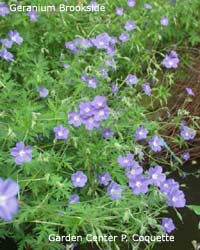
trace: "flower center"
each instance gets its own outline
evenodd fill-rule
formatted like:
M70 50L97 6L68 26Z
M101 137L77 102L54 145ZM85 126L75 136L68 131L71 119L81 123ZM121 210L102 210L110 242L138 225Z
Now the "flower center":
M135 169L132 169L131 172L132 175L135 175L136 172Z
M88 119L89 123L93 123L94 121L94 119L92 118L90 118Z
M85 107L85 112L87 112L87 114L90 110L90 108L88 106L86 109Z
M79 118L76 114L74 117L75 122L76 121L80 120L79 119Z
M82 181L81 180L80 177L77 177L76 180L78 182Z
M6 202L6 197L4 196L0 196L0 206L4 206Z
M62 136L63 135L62 131L59 131L58 134L58 136Z
M166 222L164 225L165 228L168 228L169 226L168 222L167 224Z
M113 189L111 189L111 194L118 194L117 190Z
M138 187L138 188L142 186L142 183L139 181L136 182L136 187Z
M155 179L153 180L157 179L158 175L157 174L153 174L152 177L152 179Z
M176 196L175 198L174 196L172 199L173 202L176 202L177 200Z
M97 104L100 108L102 106L102 102L98 102Z
M104 115L104 111L103 110L99 112L99 115L102 116Z
M24 156L25 155L25 151L24 150L20 150L19 153L20 156Z
M154 147L158 146L158 143L156 141L153 141L153 146L156 146Z
M99 45L103 46L105 44L103 43L105 42L101 41L100 40Z

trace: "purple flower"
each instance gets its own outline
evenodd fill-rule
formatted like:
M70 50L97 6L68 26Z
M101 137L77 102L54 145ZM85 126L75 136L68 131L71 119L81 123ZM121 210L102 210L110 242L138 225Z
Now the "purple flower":
M160 187L161 183L163 183L166 179L166 178L165 174L161 173L163 172L163 170L161 166L157 166L153 168L151 167L148 172L149 172L150 183L156 185L154 186Z
M134 164L134 160L133 155L129 153L130 154L126 154L126 156L119 156L117 160L120 166L124 168L128 168L133 166Z
M115 47L113 45L109 45L106 50L107 54L107 55L112 56L114 55L115 51Z
M180 135L187 141L188 140L194 139L195 135L195 131L187 126L182 126L180 131Z
M92 130L96 128L96 129L99 128L100 124L100 121L95 120L93 116L90 116L92 117L82 119L82 123L84 124L86 129L88 130Z
M68 122L69 124L74 126L77 127L81 125L82 123L80 116L78 112L73 112L73 111L69 113L68 118Z
M77 171L76 173L72 174L71 179L72 183L74 187L84 187L87 182L87 176L81 171Z
M162 65L166 68L170 69L171 68L176 68L178 67L179 59L177 53L175 51L171 51L169 55L166 55L163 61L162 60Z
M143 84L142 83L142 88L144 91L146 95L150 96L151 94L151 88L149 83L147 82Z
M100 110L95 110L94 115L95 122L96 121L100 121L105 120L109 117L110 111L110 110L107 106L106 108L98 109Z
M92 102L81 102L79 105L79 109L81 117L83 118L87 118L92 116L94 111L94 109L91 103Z
M65 44L65 48L69 50L73 53L76 54L78 51L74 43L75 42L69 41L71 42L66 42Z
M4 16L10 13L10 11L8 7L5 3L1 2L0 5L0 16Z
M86 82L87 82L88 79L88 75L85 73L84 72L81 76L81 80L82 80Z
M153 9L152 8L152 6L150 4L146 3L144 4L144 8L145 8L149 10Z
M129 8L130 7L134 7L136 4L136 0L128 0L127 4Z
M16 182L11 179L9 179L3 180L1 177L0 180L0 218L4 220L5 221L11 221L14 215L15 216L17 214L18 210L18 201L16 197L16 196L19 192L19 186Z
M129 180L134 179L137 175L141 175L143 172L143 168L135 161L134 165L131 167L127 169L126 170L126 175Z
M80 198L78 194L75 194L71 195L68 203L71 204L75 204L79 202Z
M77 49L85 50L93 46L91 42L89 40L81 38L78 38L73 41L73 42L75 45Z
M123 15L123 8L117 7L116 10L116 15L121 16Z
M28 17L29 15L30 21L35 22L39 21L38 20L39 15L33 10L32 11L28 11L28 15L27 13Z
M168 233L172 233L170 232L174 231L175 227L172 219L170 218L163 218L162 221L162 225L164 232Z
M160 24L164 26L168 26L169 22L168 17L165 16L160 19Z
M176 189L172 189L172 190L168 195L168 205L171 206L178 208L185 207L186 202L184 193L180 190Z
M94 77L91 77L87 78L87 82L86 80L88 87L93 88L95 88L93 89L97 88L98 84L98 82Z
M66 140L68 138L69 130L61 125L58 125L58 126L53 129L53 130L55 134L55 138L59 140Z
M114 135L114 131L108 128L106 130L105 128L103 132L102 133L102 137L106 139L109 139L113 137Z
M192 89L187 87L186 86L186 91L188 95L192 96L196 96L195 95Z
M13 43L13 41L8 39L1 39L0 42L7 48L11 48Z
M181 156L181 157L184 161L188 161L190 158L190 153L188 152L184 152Z
M0 57L7 61L14 61L13 58L13 54L9 52L6 48L4 48L0 50Z
M162 193L166 195L168 195L171 191L176 189L177 190L179 189L179 185L178 182L174 181L174 179L168 179L166 180L160 184L159 188Z
M21 45L23 43L23 39L20 35L16 30L12 31L11 29L11 32L10 30L8 34L10 38L13 42L19 44L17 45Z
M91 1L89 4L89 6L94 8L98 6L98 3L95 1Z
M99 184L106 186L108 185L111 179L111 177L109 173L106 172L98 175Z
M129 34L125 33L121 33L120 37L119 35L119 40L122 42L127 42L129 39Z
M69 64L65 64L63 65L64 69L67 69L71 66Z
M148 130L146 128L142 127L141 127L136 130L135 134L134 134L137 139L138 140L142 140L147 138Z
M132 189L134 194L138 195L139 194L144 193L144 194L148 192L148 188L149 182L144 176L140 175L136 175L135 178L130 179L129 181L129 185Z
M117 200L121 198L121 196L122 190L120 185L115 182L112 182L107 188L107 193L111 198L113 200Z
M119 90L119 89L117 85L113 83L112 86L111 90L113 94L118 92Z
M156 135L154 135L153 138L148 141L149 145L154 152L160 152L162 149L163 143L163 139Z
M115 45L117 42L117 37L113 36L111 36L110 39L110 43L111 45ZM112 57L112 59L113 59L113 58Z
M46 98L44 97L48 96L49 92L49 90L43 87L39 87L37 90L39 94L39 96L42 98Z
M65 45L66 49L70 50L72 53L76 54L80 51L83 51L93 46L91 42L89 40L81 38L76 38L78 39L74 39L73 41L66 42Z
M21 165L26 162L30 162L32 159L32 147L30 146L25 146L24 142L21 141L21 142L16 143L16 147L12 148L10 151L11 157L12 155L15 159L15 163L18 165Z
M126 78L125 80L127 84L132 85L136 85L138 81L138 79L136 75L129 74Z
M106 97L102 96L96 96L92 102L92 106L96 109L101 109L107 106L106 104L107 100Z
M136 29L136 25L134 21L127 21L125 25L125 29L128 31L130 31Z
M94 45L95 46L99 49L107 49L107 48L109 45L110 40L110 36L106 33L103 33L97 36L95 37L97 38L91 38L91 40Z

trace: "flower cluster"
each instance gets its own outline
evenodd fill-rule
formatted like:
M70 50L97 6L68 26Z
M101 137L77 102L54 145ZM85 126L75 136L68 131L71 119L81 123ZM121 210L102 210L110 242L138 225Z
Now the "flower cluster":
M162 193L167 197L168 205L173 207L180 208L185 206L186 202L184 193L179 188L179 184L175 181L172 179L168 179L166 180L160 184L159 188Z
M65 48L69 50L73 53L76 54L80 52L80 51L84 51L89 48L93 46L90 40L89 40L82 38L77 38L72 41L68 42L65 43Z
M67 42L65 44L66 49L70 50L72 53L76 54L82 51L84 51L92 47L95 47L100 50L104 50L106 51L108 55L113 55L113 54L115 50L115 45L117 42L117 41L116 37L112 37L107 34L109 33L102 33L94 37L92 37L88 39L80 38L74 39L73 41Z
M107 119L109 117L110 111L109 107L107 106L107 102L106 97L102 96L96 96L92 102L86 101L88 102L81 102L78 107L80 111L76 112L73 111L69 113L69 118L68 123L77 127L83 124L87 130L92 130L96 128L96 129L100 127L100 122Z
M140 165L139 162L135 161L133 155L129 153L125 156L119 156L118 158L118 162L121 167L125 169L126 175L129 181L129 186L132 190L134 194L138 195L142 193L144 194L148 192L149 188L149 185L153 185L155 186L167 197L168 205L171 206L179 208L180 207L184 207L186 202L185 199L184 193L179 189L179 184L172 179L166 179L166 175L163 173L163 169L162 167L158 165L149 169L147 174L143 174L143 169Z
M0 57L5 60L8 61L14 61L13 56L13 54L6 49L8 48L12 48L12 45L15 43L19 45L21 45L23 41L23 39L20 35L16 30L12 31L12 30L8 32L9 39L1 39L0 41L3 46L3 47L0 51Z

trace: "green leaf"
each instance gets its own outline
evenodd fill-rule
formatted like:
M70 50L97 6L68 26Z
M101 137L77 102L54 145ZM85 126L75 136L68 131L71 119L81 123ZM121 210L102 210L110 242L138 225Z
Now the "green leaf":
M200 215L200 205L189 205L188 207L194 211L197 215Z

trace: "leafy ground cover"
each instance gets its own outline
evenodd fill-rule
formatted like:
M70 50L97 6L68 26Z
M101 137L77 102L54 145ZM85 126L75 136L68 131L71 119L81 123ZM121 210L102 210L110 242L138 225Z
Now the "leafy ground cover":
M13 2L0 3L0 29L1 49L0 87L1 94L0 131L1 149L0 160L0 237L13 237L18 245L18 249L65 249L65 244L58 242L49 242L48 235L87 235L114 235L127 234L156 235L171 234L177 227L168 213L168 207L174 208L175 216L179 216L179 211L188 204L184 194L184 186L169 176L175 171L183 176L182 163L198 158L199 138L199 89L197 60L199 41L199 12L200 4L198 0L176 1L119 1L78 2L68 1L69 5L80 4L94 6L100 4L105 6L105 12L24 12L10 12L8 6ZM95 242L101 249L120 249L120 242ZM144 244L129 242L133 249L153 249L155 242ZM23 5L38 5L38 1L23 1ZM49 2L40 0L39 5L53 4ZM187 79L191 76L195 77L192 82ZM56 0L56 6L64 3ZM87 244L82 240L81 245Z

